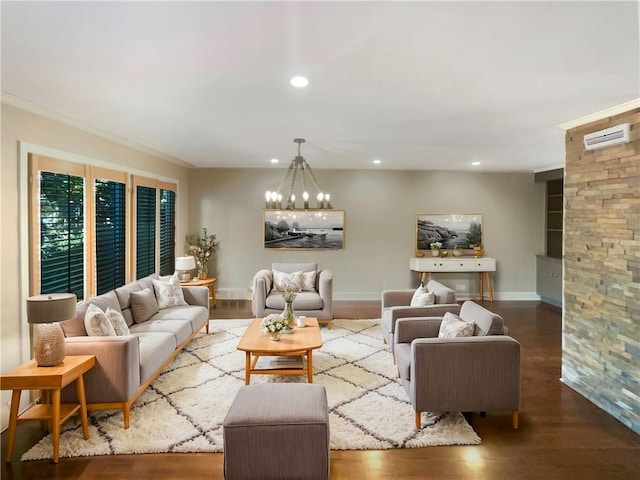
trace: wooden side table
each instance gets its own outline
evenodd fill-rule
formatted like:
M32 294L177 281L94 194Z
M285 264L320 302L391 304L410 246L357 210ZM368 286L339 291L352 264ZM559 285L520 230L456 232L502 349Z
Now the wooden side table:
M199 279L185 282L181 282L182 285L189 286L206 286L210 292L209 297L210 301L214 309L216 306L216 295L215 288L216 278L207 278L205 279Z
M94 355L83 355L81 356L66 356L61 364L50 367L38 367L34 359L0 376L0 385L2 390L13 390L11 402L6 457L6 462L11 462L14 440L18 421L43 420L48 422L53 436L53 463L59 463L60 425L79 410L84 440L89 438L87 411L83 374L93 367L96 361ZM36 404L20 415L18 415L21 394L22 390L42 390L42 404ZM68 404L61 404L61 390L75 380L78 399L78 403Z

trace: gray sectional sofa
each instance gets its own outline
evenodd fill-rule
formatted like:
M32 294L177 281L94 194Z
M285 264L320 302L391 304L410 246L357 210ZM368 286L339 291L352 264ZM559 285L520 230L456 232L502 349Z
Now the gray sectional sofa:
M147 296L152 305L155 299L150 299L145 289L154 292L153 279L160 278L154 274L78 304L76 318L61 323L65 336L65 351L67 355L84 355L91 354L96 356L96 366L84 375L86 398L89 410L122 409L125 429L129 427L130 408L135 401L190 340L205 326L208 334L209 308L209 291L206 287L194 286L182 286L182 292L187 305L175 306L157 310L146 308L141 312L138 299L132 309L131 297L133 292L137 292L136 297ZM130 335L118 336L87 336L84 319L88 304L96 305L105 311L109 308L121 312L130 330ZM63 401L75 401L75 382L63 390Z

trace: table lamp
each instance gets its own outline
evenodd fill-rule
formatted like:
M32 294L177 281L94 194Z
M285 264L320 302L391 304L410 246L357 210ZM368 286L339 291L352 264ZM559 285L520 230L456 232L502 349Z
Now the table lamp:
M193 256L186 256L184 257L177 257L175 261L175 269L180 272L180 281L185 282L190 280L191 276L190 271L196 268L195 260Z
M34 346L34 354L36 362L39 367L47 367L61 364L65 357L65 348L64 335L59 321L69 320L75 318L77 300L76 295L71 293L54 293L28 297L27 302L27 319L30 324L37 324L35 330L36 339Z

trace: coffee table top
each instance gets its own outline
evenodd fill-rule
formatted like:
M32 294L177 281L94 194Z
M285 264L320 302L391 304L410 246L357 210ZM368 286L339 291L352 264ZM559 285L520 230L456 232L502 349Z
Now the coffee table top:
M257 318L251 322L237 346L238 350L259 354L270 355L278 355L288 353L304 351L316 349L322 347L322 339L317 319L307 317L305 327L294 327L294 333L290 334L282 334L280 341L274 341L270 339L270 335L263 332L260 327L261 318Z

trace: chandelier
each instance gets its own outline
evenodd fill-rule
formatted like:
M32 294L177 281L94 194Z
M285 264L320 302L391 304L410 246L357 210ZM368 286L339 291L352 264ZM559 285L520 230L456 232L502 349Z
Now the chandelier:
M291 210L302 209L306 210L310 208L309 205L310 194L308 188L308 184L313 187L318 209L331 209L333 208L330 202L330 195L323 192L310 166L300 153L301 148L301 144L305 143L305 139L301 138L297 138L293 140L298 146L298 152L296 157L292 160L290 165L284 178L276 190L266 192L265 197L266 201L265 206L268 209L284 209ZM296 181L301 178L302 188L301 198L295 196ZM299 208L296 207L296 199L298 199L298 204ZM286 193L282 190L286 187Z

